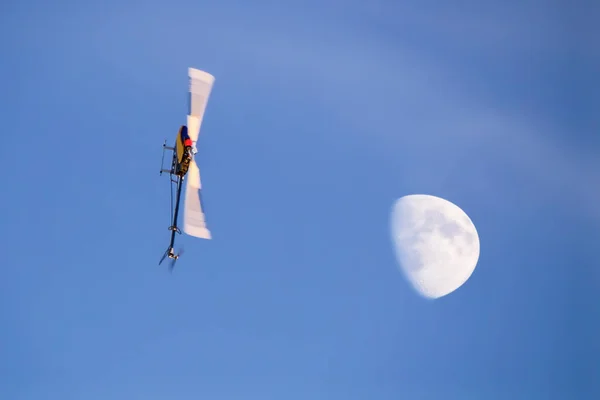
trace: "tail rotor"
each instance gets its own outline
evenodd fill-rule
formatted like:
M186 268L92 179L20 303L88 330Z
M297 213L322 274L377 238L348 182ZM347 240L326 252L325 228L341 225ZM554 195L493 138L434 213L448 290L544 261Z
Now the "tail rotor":
M182 248L180 248L179 253L171 257L171 261L169 265L169 271L172 273L176 262L180 256L184 254L184 249Z
M171 260L169 263L169 271L173 273L173 268L175 268L175 264L179 258L183 255L184 251L183 247L179 249L179 253L175 254L175 252L172 247L169 247L165 252L157 265L161 265L165 258L169 257Z
M184 254L184 249L180 247L179 253L175 254L173 247L169 247L165 252L159 262L160 266L167 256L170 260L169 265L169 269L171 273L174 268L175 264L179 257Z

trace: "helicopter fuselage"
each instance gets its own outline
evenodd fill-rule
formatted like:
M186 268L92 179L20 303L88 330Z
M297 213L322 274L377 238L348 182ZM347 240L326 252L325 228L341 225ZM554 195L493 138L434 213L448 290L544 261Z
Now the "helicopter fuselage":
M186 175L192 158L192 147L193 143L188 133L188 129L186 125L182 125L179 130L176 139L175 150L174 154L173 167L174 174L182 177Z

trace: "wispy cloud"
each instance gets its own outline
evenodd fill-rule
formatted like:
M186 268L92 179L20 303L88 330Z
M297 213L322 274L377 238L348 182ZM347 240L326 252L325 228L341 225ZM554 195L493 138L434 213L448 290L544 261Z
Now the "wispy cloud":
M411 11L411 38L396 35L386 41L376 40L376 30L366 28L349 30L343 27L318 25L309 31L269 29L268 25L252 27L244 44L236 49L247 62L275 81L299 92L309 92L365 141L379 143L378 151L389 153L390 159L404 157L411 174L429 177L441 186L444 176L429 171L458 163L466 157L472 160L470 169L493 164L495 168L520 175L530 192L562 201L564 205L600 220L600 187L600 162L595 151L586 150L568 142L571 136L593 133L567 131L550 111L536 113L524 111L493 91L478 90L474 85L475 78L470 63L454 56L446 65L432 54L431 34L436 33L437 47L445 45L467 52L485 44L487 53L496 53L495 60L509 64L531 61L558 62L568 53L569 33L560 24L560 8L536 15L537 8L525 8L523 13L513 10L491 10L501 15L474 13ZM507 186L497 174L474 174L488 188L496 186L499 196ZM520 94L537 88L513 89L514 103L518 103ZM460 40L460 46L441 42L441 33L450 39ZM415 37L431 35L420 51ZM524 59L524 51L534 51L529 59ZM388 20L390 14L379 16ZM512 84L509 77L504 84ZM522 82L515 78L513 84Z
M497 99L496 93L474 90L472 70L467 60L461 65L460 60L448 65L438 63L426 50L418 51L414 37L407 41L398 35L395 43L378 41L363 30L343 30L343 38L338 25L336 29L324 27L302 35L257 28L252 31L257 45L240 49L255 65L266 69L265 74L279 73L303 79L304 90L312 90L316 101L320 101L358 133L380 145L379 151L407 157L413 168L411 173L454 164L467 157L473 160L470 169L492 164L524 178L520 183L528 185L530 191L562 200L564 205L600 220L600 160L596 152L570 144L570 137L594 133L568 131L549 110L544 113L525 112L504 99ZM531 57L557 62L568 52L569 32L559 27L560 10L536 16L532 12L516 13L511 17L505 11L506 25L489 16L454 13L430 13L418 21L431 21L421 29L412 23L412 35L440 33L461 41L463 50L487 42L487 53L499 53L509 64L524 60L523 50L534 51ZM480 174L478 179L484 179L488 188L493 187L496 176ZM520 94L534 88L514 89L515 104ZM420 156L416 158L409 155L416 150ZM498 189L506 186L497 181Z
M573 17L564 18L565 8L542 7L535 2L509 7L501 3L494 7L465 3L463 8L380 1L376 2L326 3L278 9L256 3L252 7L239 4L228 9L204 9L202 14L186 15L176 8L165 9L158 22L144 16L143 10L136 9L136 33L115 36L122 42L126 37L145 39L124 49L165 64L177 62L191 47L220 67L212 70L217 74L244 69L248 83L311 99L334 115L345 135L341 139L338 132L319 132L334 141L359 143L368 151L376 152L393 167L404 170L407 182L421 182L414 187L438 189L462 174L471 186L485 188L489 196L500 196L519 183L532 199L537 193L600 220L600 161L596 156L599 149L585 149L571 143L569 137L589 135L594 133L569 130L544 104L544 91L552 91L553 80L566 72L553 69L555 65L568 66L568 57L577 56L580 62L596 63L591 46L575 39L582 36L571 29ZM95 29L99 43L106 43L116 26L126 26L130 13L113 14ZM560 109L571 107L555 97L553 107ZM519 177L518 183L505 181L507 173ZM587 129L594 126L585 124L576 129ZM593 25L583 24L589 32Z

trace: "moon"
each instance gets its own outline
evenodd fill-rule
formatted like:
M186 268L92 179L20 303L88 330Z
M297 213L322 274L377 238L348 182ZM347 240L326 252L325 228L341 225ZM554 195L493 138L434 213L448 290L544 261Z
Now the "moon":
M390 225L398 263L407 278L417 292L426 298L435 299L452 293L464 284L471 276L478 262L480 251L480 243L477 231L469 216L458 206L444 199L430 195L416 194L402 197L395 202L392 208Z

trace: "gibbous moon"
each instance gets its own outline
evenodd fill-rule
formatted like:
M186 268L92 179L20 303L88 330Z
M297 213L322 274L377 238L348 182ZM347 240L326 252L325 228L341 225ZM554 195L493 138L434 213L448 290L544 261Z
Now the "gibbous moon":
M480 243L476 228L466 213L454 204L441 198L429 195L408 195L397 200L392 208L391 219L391 230L397 259L404 274L416 290L425 297L433 299L444 296L456 290L466 282L473 272L478 262L480 251Z

